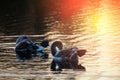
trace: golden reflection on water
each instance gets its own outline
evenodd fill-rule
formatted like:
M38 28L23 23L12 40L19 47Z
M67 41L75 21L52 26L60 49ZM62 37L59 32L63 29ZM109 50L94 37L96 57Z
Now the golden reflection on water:
M81 48L87 49L88 53L87 51L86 55L81 58L80 63L83 63L87 69L88 73L88 75L92 73L96 73L93 75L99 75L104 76L104 75L115 76L120 76L120 54L119 55L120 49L120 42L119 44L120 38L120 21L119 17L120 19L119 13L120 15L120 10L117 5L116 7L114 2L113 4L112 1L106 0L100 0L100 1L95 3L93 2L94 5L89 6L87 11L87 8L83 9L83 13L82 14L80 13L76 15L74 15L72 19L73 19L69 25L64 24L59 26L55 28L58 32L58 34L62 34L62 37L57 36L56 38L57 38L61 39L64 43L69 44L67 47L70 46L75 46L75 45ZM108 80L111 78L107 78L107 79L104 77L99 79L97 79L99 76L96 79L96 80L98 80L103 79ZM54 27L51 29L54 31ZM118 80L118 77L116 77L116 80ZM80 78L82 79L84 77ZM84 78L85 80L85 76ZM77 80L79 80L78 78ZM98 74L99 73L101 74ZM86 79L87 80L87 77ZM95 77L94 79L95 80Z
M49 26L47 31L48 31L45 35L47 39L48 39L52 42L51 43L56 40L60 40L64 43L65 47L76 46L81 49L86 49L87 51L86 55L80 58L79 60L81 64L85 67L86 67L86 71L84 72L79 71L67 70L63 71L62 74L51 74L50 71L49 71L42 75L44 77L43 79L41 80L45 80L44 78L45 78L48 77L48 80L56 80L60 79L65 80L114 80L119 80L120 78L120 33L120 18L119 13L120 15L120 9L118 5L117 6L114 4L118 3L112 0L96 0L99 2L95 2L94 0L89 0L94 2L89 2L89 6L80 10L81 12L77 14L72 16L72 20L70 22L66 23L64 23L60 21L55 21L54 17L47 18L46 20L50 20L53 22L45 25ZM35 37L41 37L43 36L38 36L32 35ZM39 78L36 80L39 80L40 77L36 76ZM39 68L39 63L38 66Z

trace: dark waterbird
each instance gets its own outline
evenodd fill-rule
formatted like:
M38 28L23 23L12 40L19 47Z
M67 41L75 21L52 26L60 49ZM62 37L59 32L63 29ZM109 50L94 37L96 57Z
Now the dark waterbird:
M57 41L53 42L53 44L51 46L51 52L53 56L53 60L51 64L51 71L60 71L61 73L62 69L67 69L80 70L85 71L85 67L80 64L78 64L78 60L79 62L78 58L79 57L77 56L82 57L84 54L85 56L86 50L82 49L79 50L77 47L67 48L68 49L63 49L63 45L61 41ZM55 67L59 66L58 67L58 68Z
M21 61L30 60L31 59L37 55L41 56L43 59L47 59L48 58L48 54L44 53L43 51L48 45L49 47L49 42L46 40L41 42L41 46L40 46L37 44L33 42L27 37L23 35L21 36L19 36L16 41L16 45L15 50L17 60L18 59Z

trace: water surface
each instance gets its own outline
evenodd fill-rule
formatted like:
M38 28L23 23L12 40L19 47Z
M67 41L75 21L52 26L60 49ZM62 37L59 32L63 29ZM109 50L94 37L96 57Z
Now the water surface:
M7 22L5 22L10 24L4 24L8 26L17 26L19 25L19 27L15 29L15 28L8 30L7 29L7 33L3 32L2 33L0 37L0 68L1 74L0 72L0 77L1 79L18 80L18 79L25 80L119 80L120 78L120 53L119 55L120 49L120 34L119 29L120 31L119 14L120 13L119 4L120 2L117 0L116 1L110 0L112 1L106 0L99 0L95 1L93 0L80 2L76 0L76 2L73 0L73 4L68 0L68 2L62 1L64 3L54 3L55 9L51 8L50 7L50 12L44 15L44 17L38 17L38 13L36 18L36 14L35 13L34 16L17 17L19 18L15 21L11 21L11 23ZM53 41L58 40L62 41L66 49L72 46L76 46L80 49L86 49L87 51L86 55L80 58L79 59L79 63L81 63L86 69L86 71L81 71L65 70L60 74L52 74L52 73L49 68L52 59L52 55L48 60L42 60L39 57L31 61L28 61L24 63L20 63L20 62L16 60L14 52L15 42L15 41L20 34L24 34L31 38L33 41L39 44L42 40L46 39L50 40L51 45ZM21 27L20 23L26 27L22 27L23 31L19 31L20 25ZM50 47L48 47L46 51L46 52L50 53ZM64 10L61 10L64 8L68 8L68 12ZM84 3L84 5L80 6L78 6L82 3ZM69 8L66 6L70 6L72 5L74 6ZM29 25L31 27L28 29ZM43 26L44 27L39 27L39 26ZM60 2L59 0L57 1Z

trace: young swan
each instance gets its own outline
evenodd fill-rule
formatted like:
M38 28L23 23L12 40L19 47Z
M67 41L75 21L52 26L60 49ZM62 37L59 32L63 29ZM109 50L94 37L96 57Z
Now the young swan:
M51 52L53 56L53 60L51 64L51 71L62 71L62 69L71 69L76 70L77 69L84 70L85 72L85 67L84 67L80 64L78 64L78 56L81 57L84 55L85 55L86 51L87 50L80 50L76 47L69 48L67 49L63 49L63 45L62 42L58 41L57 41L53 42L53 44L51 46ZM58 67L56 70L57 65ZM59 50L56 49L57 47L58 49Z

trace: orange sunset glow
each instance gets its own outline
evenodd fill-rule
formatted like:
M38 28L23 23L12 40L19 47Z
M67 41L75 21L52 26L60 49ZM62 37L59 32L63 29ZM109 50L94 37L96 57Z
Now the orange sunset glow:
M120 0L1 0L0 4L0 80L120 80ZM84 51L83 53L79 51Z
M77 14L81 12L79 11L83 11L85 10L89 12L89 16L88 14L89 17L88 17L90 21L89 20L90 25L95 26L97 26L99 30L100 25L101 27L101 24L104 29L106 25L107 28L110 24L111 26L111 20L113 19L118 19L119 17L119 8L118 10L120 3L120 1L118 0L89 0L91 1L87 0L64 0L60 2L62 3L61 4L59 8L61 12L61 16L65 19L70 19L71 17L72 16ZM115 21L117 20L113 20Z
M87 0L65 0L67 1L62 1L64 2L60 5L62 6L61 11L61 17L62 17L66 20L70 20L71 16L74 16L78 14L84 14L88 16L85 18L84 19L89 27L96 31L100 32L105 33L118 30L118 27L120 27L115 25L118 24L119 24L120 16L119 17L120 12L119 5L120 5L120 1L118 0L89 0L91 1Z
M77 14L81 8L87 7L87 1L85 0L63 0L61 6L62 17L64 17L64 19L71 19L68 17L72 17L70 16Z

